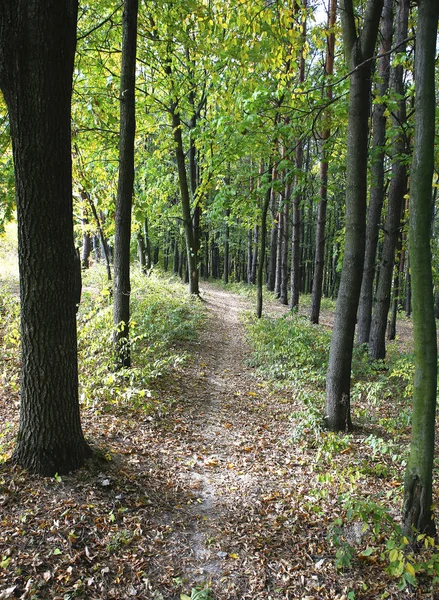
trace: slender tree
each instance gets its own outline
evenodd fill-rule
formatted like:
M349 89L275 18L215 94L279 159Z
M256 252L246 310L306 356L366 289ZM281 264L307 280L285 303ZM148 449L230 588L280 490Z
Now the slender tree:
M135 82L137 27L138 0L125 0L124 5L122 43L122 59L120 93L120 132L119 155L119 173L115 220L116 224L114 263L114 313L116 363L117 367L131 367L131 360L129 342L130 298L130 252L132 203L134 180L135 103Z
M375 268L378 239L382 208L385 194L385 166L384 168L387 117L386 116L386 106L383 99L388 91L390 76L390 56L389 51L391 47L393 31L393 0L385 0L383 9L381 31L381 42L380 51L382 55L378 61L378 80L376 86L376 94L382 101L374 103L372 119L373 138L372 143L371 180L370 198L367 215L365 256L358 312L357 337L357 344L360 345L369 342L372 315L373 293L373 286L375 275Z
M14 458L21 466L43 475L68 472L81 466L91 452L83 436L80 420L78 393L77 347L75 312L75 265L76 259L73 238L71 140L70 118L72 79L76 39L77 0L30 0L26 1L6 0L0 4L0 85L8 107L14 155L18 228L18 248L20 277L22 365L20 423Z
M340 9L345 53L348 67L351 71L347 143L348 148L346 174L346 230L342 271L329 356L326 391L326 413L325 418L328 429L337 431L351 428L350 403L350 386L352 357L355 325L362 275L365 245L368 138L369 101L371 82L372 58L376 42L383 0L368 0L365 10L363 27L361 31L356 30L358 21L354 12L353 0L342 0Z
M370 356L375 359L385 359L386 347L386 334L388 313L390 305L392 282L395 263L395 252L401 233L401 223L404 206L404 199L407 189L407 169L406 164L408 151L405 128L406 120L406 104L404 78L404 67L400 62L392 69L391 88L397 99L397 105L392 114L392 119L395 132L392 142L392 168L387 207L387 213L384 228L384 238L375 305L370 331L369 348ZM405 55L410 4L409 0L400 0L397 7L395 23L395 42L401 52Z
M435 109L435 60L439 6L437 0L420 0L418 6L415 58L415 127L410 190L410 223L409 236L411 267L415 365L411 447L405 475L403 516L403 527L407 535L412 536L414 530L434 534L435 528L432 504L432 476L434 452L437 381L437 346L431 263L431 204L434 161Z
M295 173L294 190L292 196L292 220L291 243L291 270L290 293L290 306L292 310L299 306L300 277L300 241L301 219L302 183L303 152L304 142L303 135L296 140L295 157ZM300 86L305 80L305 53L306 31L307 24L306 19L307 0L302 1L303 16L301 34L301 42L299 59L298 82ZM295 10L298 10L298 4L295 4Z
M322 145L320 165L320 188L319 193L320 199L318 207L315 249L314 264L314 275L313 279L310 312L310 322L317 324L319 321L324 271L325 237L328 185L328 154L327 147L331 131L328 123L322 132ZM324 74L325 78L333 75L334 66L335 38L336 8L337 4L336 0L331 0L329 9L328 20L327 50ZM330 82L326 89L326 96L330 104L333 97L333 90Z

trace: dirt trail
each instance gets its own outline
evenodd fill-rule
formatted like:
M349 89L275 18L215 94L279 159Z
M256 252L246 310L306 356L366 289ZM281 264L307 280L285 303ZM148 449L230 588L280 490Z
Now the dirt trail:
M178 444L175 455L187 458L169 466L182 487L192 491L195 498L185 510L183 516L179 508L166 514L166 521L174 525L170 541L171 553L180 555L181 575L193 584L211 584L221 590L223 598L255 598L255 586L267 587L266 575L256 574L252 560L265 563L261 550L267 539L251 538L252 522L263 525L265 508L281 489L292 485L285 480L285 468L291 448L287 442L291 433L287 415L291 410L291 399L275 404L264 384L259 381L245 361L249 351L245 342L243 326L240 321L240 312L252 308L244 299L213 286L202 284L202 296L209 315L192 364L179 383L180 425L185 429L178 441L173 439L172 444Z

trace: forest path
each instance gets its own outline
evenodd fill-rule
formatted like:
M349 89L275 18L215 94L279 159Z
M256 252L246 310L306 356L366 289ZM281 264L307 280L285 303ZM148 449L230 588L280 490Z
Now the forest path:
M213 285L203 283L201 295L207 310L207 320L191 362L173 383L177 403L173 417L175 426L161 445L166 456L162 458L173 478L182 489L189 490L191 494L186 506L167 511L160 518L173 529L167 540L167 555L176 557L181 577L191 585L209 585L221 591L221 598L255 598L256 590L271 588L271 579L279 576L279 564L265 565L263 547L269 544L278 526L275 514L271 514L269 505L291 488L287 496L292 497L301 476L286 479L287 466L291 464L290 425L291 399L268 388L266 384L258 380L246 362L249 352L240 315L253 307L244 298ZM278 532L280 549L291 533L287 528L284 533Z

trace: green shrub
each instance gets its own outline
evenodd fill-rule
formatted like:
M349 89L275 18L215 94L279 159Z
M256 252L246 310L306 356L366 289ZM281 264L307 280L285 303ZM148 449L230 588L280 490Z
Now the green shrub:
M311 324L303 317L296 315L286 315L278 318L266 317L248 322L247 333L252 349L251 365L257 367L261 373L272 378L290 381L302 381L323 386L325 379L328 360L330 337L330 332L324 328Z

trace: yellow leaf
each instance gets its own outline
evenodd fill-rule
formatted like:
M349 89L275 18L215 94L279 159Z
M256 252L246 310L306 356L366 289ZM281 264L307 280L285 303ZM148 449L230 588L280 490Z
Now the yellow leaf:
M399 551L396 549L392 549L389 553L389 558L390 562L395 562L398 560L399 556Z
M239 559L239 555L238 555L235 553L231 553L230 555L229 553L229 558L235 559Z
M415 576L415 570L412 564L411 563L407 563L406 566L406 573L407 571L410 575Z

